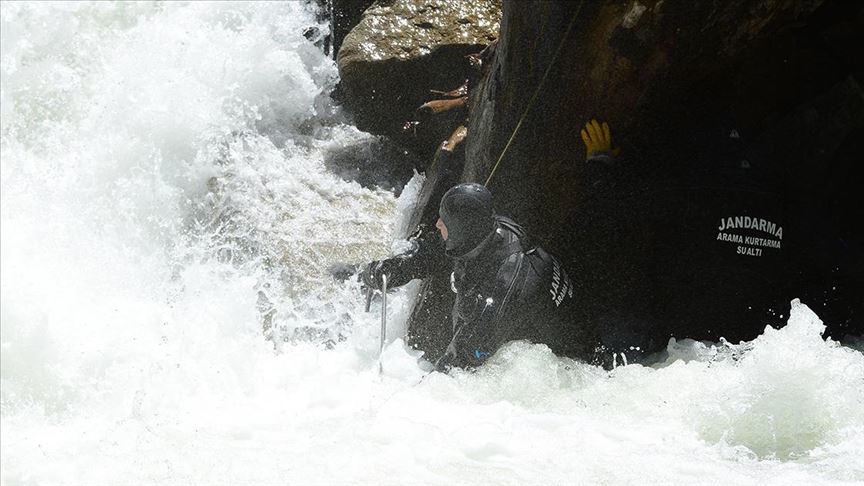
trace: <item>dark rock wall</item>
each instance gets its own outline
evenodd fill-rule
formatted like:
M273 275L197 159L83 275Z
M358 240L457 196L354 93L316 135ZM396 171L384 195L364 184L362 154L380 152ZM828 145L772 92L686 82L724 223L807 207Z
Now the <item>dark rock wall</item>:
M585 151L577 132L582 123L595 116L609 121L622 146L639 143L628 155L638 162L635 152L658 145L642 139L646 125L653 129L647 133L656 139L658 131L677 131L671 120L658 128L656 115L646 120L645 106L656 112L691 108L684 103L691 85L726 67L725 61L748 47L757 36L767 34L814 10L821 1L701 2L669 1L647 2L505 2L500 42L485 85L473 94L467 156L470 162L465 179L485 180L555 52L574 13L579 10L574 27L538 101L507 155L495 185L508 190L510 184L520 185L526 173L532 180L550 179L551 184L541 194L565 192L565 200L577 204L580 194L558 181L561 172L580 180ZM526 206L529 214L535 214L536 198L529 201L520 198L513 211ZM543 203L543 207L563 205Z
M578 281L584 319L596 320L609 337L661 349L670 335L703 339L752 339L767 325L785 323L789 299L799 297L823 316L833 337L864 332L864 203L860 163L864 158L864 54L864 5L838 0L729 0L725 2L589 0L581 1L504 1L498 41L487 51L479 73L460 60L484 46L480 42L441 47L449 62L428 54L418 62L353 63L350 48L339 57L349 108L362 128L400 139L402 124L418 104L429 100L428 89L452 89L464 77L472 77L467 108L468 138L458 152L428 165L427 202L413 218L428 225L439 203L435 198L461 171L461 180L483 182L487 178L550 64L550 74L490 183L499 211L517 219L548 249L560 257ZM434 356L446 330L447 298L430 297L448 288L444 271L425 284L426 298L412 317L410 339ZM717 231L723 218L737 215L763 219L783 226L782 249L763 249L761 256L742 254ZM608 121L622 154L616 167L587 166L579 130L591 117ZM453 128L453 121L428 123L417 152L428 157ZM356 46L373 37L369 25L350 34Z
M841 181L833 178L853 171L846 158L864 158L855 137L863 115L859 108L861 59L852 45L862 46L861 6L843 2L800 1L720 2L585 2L505 2L497 51L480 88L472 93L465 180L485 181L575 14L581 8L559 59L491 183L501 210L523 222L583 279L585 303L594 319L633 329L648 326L659 342L671 333L679 337L751 339L767 324L782 324L789 298L799 296L816 309L828 298L840 315L828 326L838 333L861 328L862 248L854 243L861 196L831 195L851 215L834 218L822 198ZM710 250L720 215L760 213L789 223L783 251L746 261ZM577 132L592 116L609 121L623 151L621 172L608 171L598 186L586 171L584 148ZM842 257L821 256L827 247L843 247ZM727 137L733 129L742 136L734 148ZM807 139L807 133L824 133L820 140ZM775 128L785 118L790 130ZM821 155L805 157L805 147ZM820 221L834 219L830 227Z

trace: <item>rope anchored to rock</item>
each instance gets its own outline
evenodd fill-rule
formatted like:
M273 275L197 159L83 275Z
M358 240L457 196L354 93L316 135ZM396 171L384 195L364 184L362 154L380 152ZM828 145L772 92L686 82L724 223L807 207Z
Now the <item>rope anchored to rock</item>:
M534 104L560 54L567 39L584 4L584 0L581 0L575 11L565 32L541 80L521 116L509 139L497 160L491 172L483 185L488 187L500 164L527 116Z

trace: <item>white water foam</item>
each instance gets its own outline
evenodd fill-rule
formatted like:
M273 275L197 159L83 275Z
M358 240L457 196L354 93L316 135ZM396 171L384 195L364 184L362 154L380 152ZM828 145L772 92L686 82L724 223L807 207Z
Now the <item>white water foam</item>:
M409 289L393 294L382 378L377 373L378 309L366 315L357 283L336 283L322 270L335 261L364 261L388 255L420 182L409 183L401 198L339 179L324 168L330 152L369 137L345 123L326 95L337 77L334 64L301 36L316 20L303 3L3 3L0 63L2 166L0 173L0 324L2 328L0 480L3 484L400 484L851 484L864 482L864 356L821 338L822 324L804 304L794 303L788 326L737 346L672 342L666 362L651 368L632 364L609 372L552 355L545 346L513 342L477 372L426 373L402 340Z

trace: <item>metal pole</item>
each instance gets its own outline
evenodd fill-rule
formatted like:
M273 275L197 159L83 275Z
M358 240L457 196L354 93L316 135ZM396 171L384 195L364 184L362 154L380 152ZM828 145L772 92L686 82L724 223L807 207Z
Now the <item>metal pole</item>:
M369 310L370 312L372 297L373 299L374 289L370 287L368 287L366 293L365 310L368 314Z
M379 374L383 374L382 356L386 338L386 325L387 303L387 275L382 273L382 287L381 285L382 299L381 324L379 354Z

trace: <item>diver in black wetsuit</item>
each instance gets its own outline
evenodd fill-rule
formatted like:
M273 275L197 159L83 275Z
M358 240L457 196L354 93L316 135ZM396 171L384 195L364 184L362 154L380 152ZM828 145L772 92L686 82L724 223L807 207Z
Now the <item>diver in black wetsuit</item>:
M437 265L448 265L452 259L451 287L457 296L452 311L452 338L445 354L436 364L437 369L478 366L510 340L524 340L546 344L557 354L590 361L598 342L594 331L573 318L577 290L561 265L553 256L531 242L522 228L511 220L495 214L491 193L481 184L468 183L455 186L445 193L440 204L437 227L441 233L412 239L413 248L404 254L388 259L370 263L360 275L364 283L373 288L380 288L382 275L387 275L389 287L401 286L413 279L426 277Z

